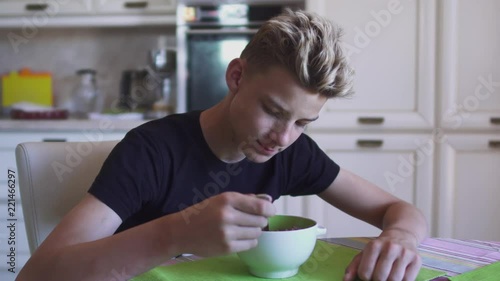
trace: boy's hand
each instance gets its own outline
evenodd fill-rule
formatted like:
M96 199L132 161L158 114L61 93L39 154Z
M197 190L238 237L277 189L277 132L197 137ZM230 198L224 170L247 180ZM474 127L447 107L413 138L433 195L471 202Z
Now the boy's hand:
M347 268L343 281L348 281L361 280L365 281L374 280L405 280L411 281L415 280L417 276L422 263L417 250L417 244L415 238L410 234L402 232L398 230L390 230L385 232L379 237L371 241L365 246L364 250L355 257Z
M263 227L267 226L267 218L275 214L275 208L273 204L265 200L260 199L253 195L246 195L234 192L226 192L207 199L180 212L175 214L175 224L169 226L171 230L174 242L178 244L181 253L190 253L202 256L212 256L242 251L250 249L257 245L257 239L260 235Z

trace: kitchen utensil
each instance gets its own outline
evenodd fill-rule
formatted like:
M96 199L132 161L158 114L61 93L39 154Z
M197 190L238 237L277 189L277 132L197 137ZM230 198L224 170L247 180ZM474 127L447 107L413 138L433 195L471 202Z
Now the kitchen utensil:
M127 70L122 72L122 76L120 84L120 107L127 110L133 111L146 112L150 110L155 102L162 97L160 95L161 80L151 68Z
M167 73L171 73L175 71L176 63L176 54L175 50L164 48L159 49L153 49L148 52L148 62L155 72Z
M256 197L258 197L260 199L267 200L265 201L272 202L272 197L270 195L266 194L257 194ZM268 224L263 228L262 229L262 230L267 231L269 230L269 221Z

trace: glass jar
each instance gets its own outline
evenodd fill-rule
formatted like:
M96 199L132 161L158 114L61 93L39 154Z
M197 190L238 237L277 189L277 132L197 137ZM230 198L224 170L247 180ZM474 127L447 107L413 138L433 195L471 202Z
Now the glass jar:
M73 105L72 107L74 116L78 118L87 118L89 112L101 112L103 108L103 98L100 94L96 84L96 71L92 69L81 69L76 72L78 76L78 81L73 91Z

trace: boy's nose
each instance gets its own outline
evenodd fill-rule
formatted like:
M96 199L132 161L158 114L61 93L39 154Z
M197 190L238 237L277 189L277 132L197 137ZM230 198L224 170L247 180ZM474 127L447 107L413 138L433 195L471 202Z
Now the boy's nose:
M288 146L289 143L291 138L290 136L291 132L291 126L288 124L280 124L274 131L275 138L274 140L279 147L284 147Z

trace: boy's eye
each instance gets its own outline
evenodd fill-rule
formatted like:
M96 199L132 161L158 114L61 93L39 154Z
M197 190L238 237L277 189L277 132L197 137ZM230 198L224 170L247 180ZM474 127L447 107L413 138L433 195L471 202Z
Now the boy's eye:
M272 111L272 115L273 115L277 117L281 117L281 113L277 111Z
M299 127L305 127L309 124L306 122L296 122L296 125Z
M264 110L267 111L265 112L273 116L277 117L281 117L281 112L279 111L273 110L266 106L264 106Z

